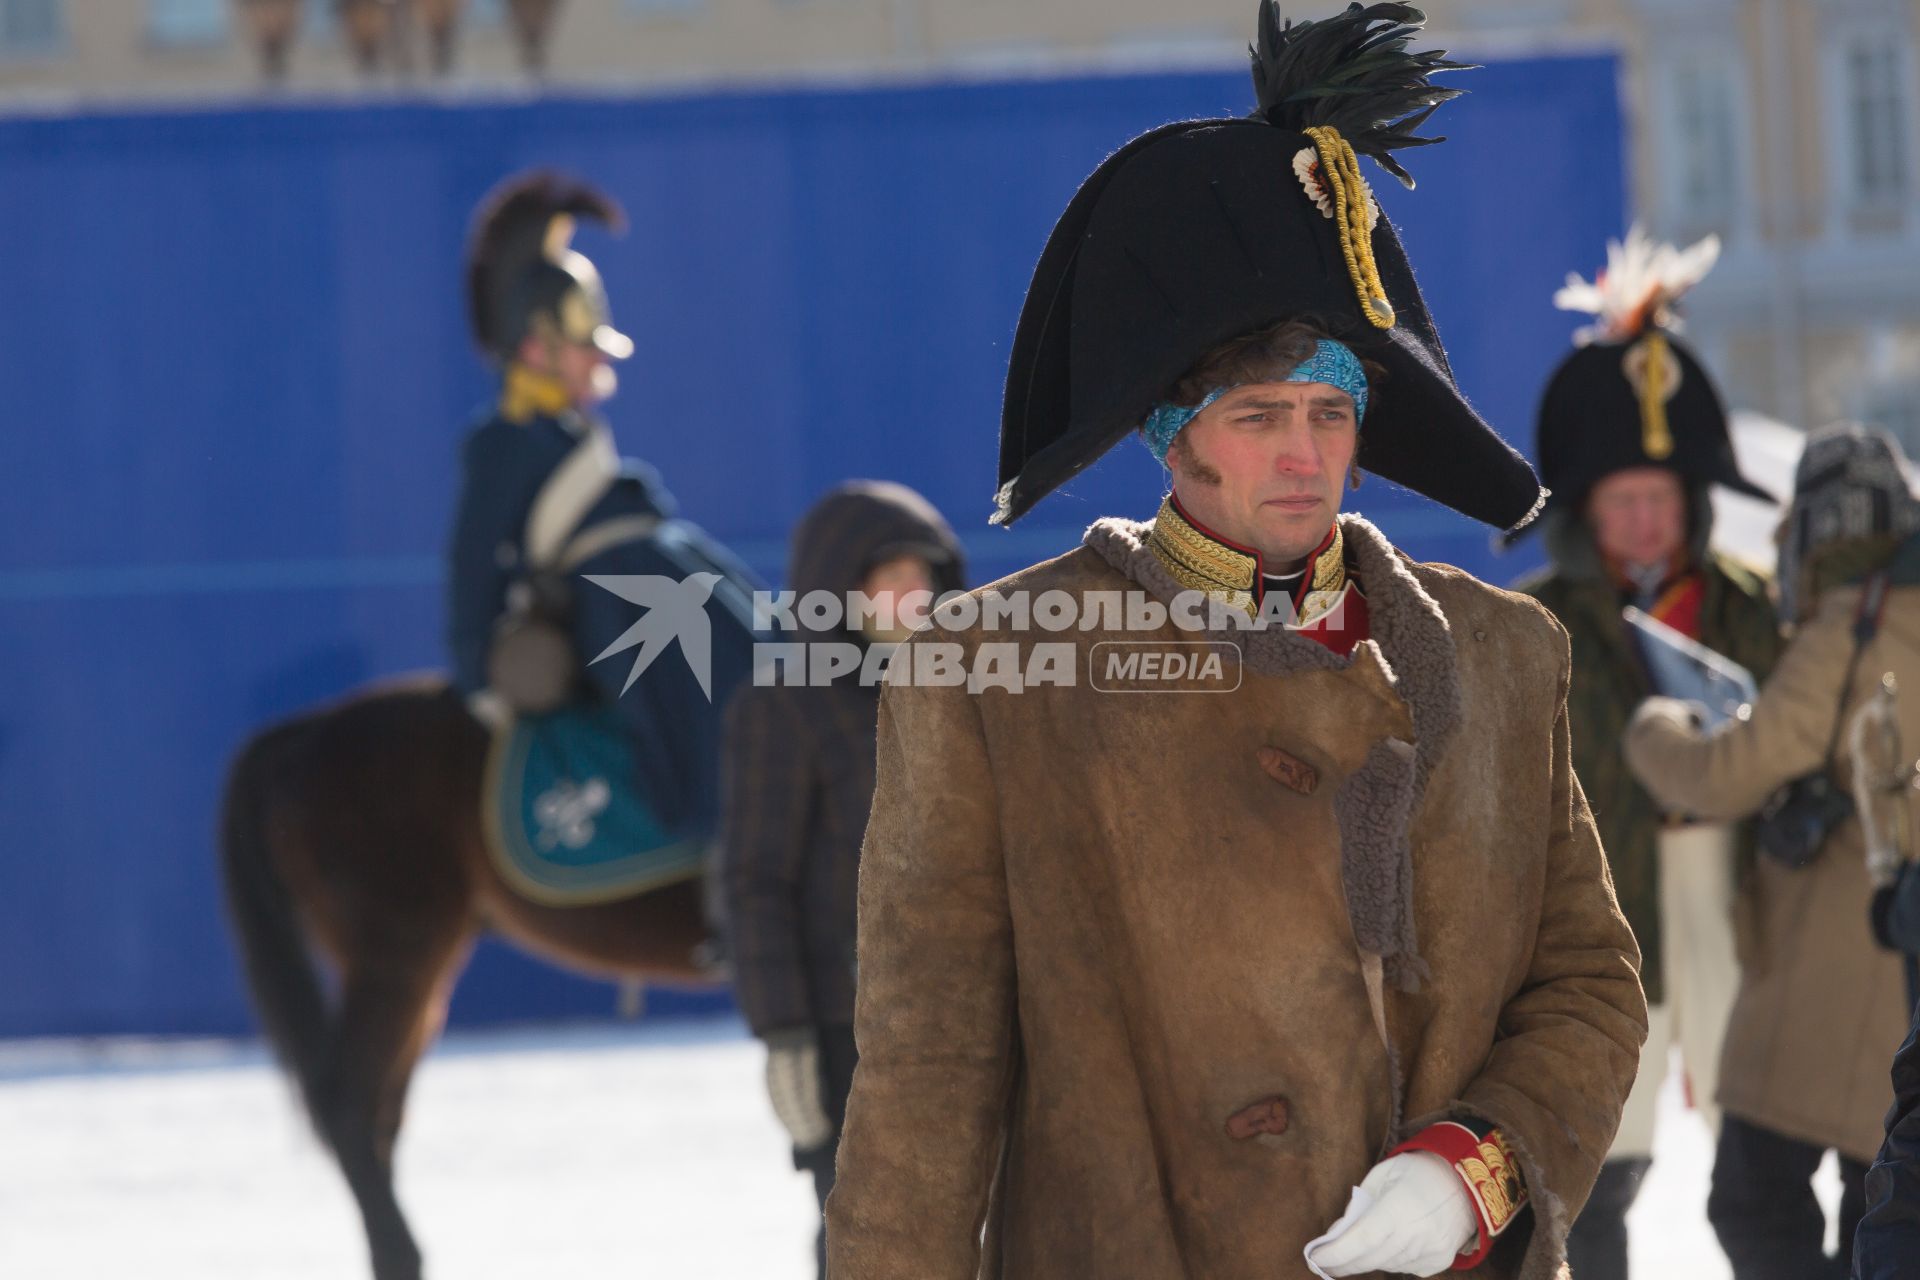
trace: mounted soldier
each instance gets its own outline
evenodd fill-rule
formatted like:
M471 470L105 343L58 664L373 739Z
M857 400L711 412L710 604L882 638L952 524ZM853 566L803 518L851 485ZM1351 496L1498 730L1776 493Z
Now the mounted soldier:
M394 1190L393 1161L412 1069L436 1035L462 968L477 939L490 935L578 972L636 984L711 985L717 977L703 892L717 810L720 709L752 663L751 597L747 571L697 527L674 516L672 502L651 469L620 459L597 407L615 388L611 364L634 349L612 323L598 271L568 244L577 217L617 224L620 213L604 194L547 172L507 181L483 205L474 227L468 274L474 336L503 376L498 406L469 436L448 565L453 680L389 681L260 731L235 756L220 836L227 895L250 988L263 1028L356 1199L376 1280L420 1280L423 1259Z
M476 218L467 267L473 336L502 374L499 403L464 445L463 484L450 546L449 616L455 683L496 732L487 801L496 839L530 895L559 905L619 895L698 873L717 816L720 708L752 666L751 574L697 526L675 516L673 501L652 468L619 455L598 410L618 384L612 364L633 354L633 341L614 327L599 271L569 244L577 218L619 227L622 213L605 193L542 170L510 179L489 196Z

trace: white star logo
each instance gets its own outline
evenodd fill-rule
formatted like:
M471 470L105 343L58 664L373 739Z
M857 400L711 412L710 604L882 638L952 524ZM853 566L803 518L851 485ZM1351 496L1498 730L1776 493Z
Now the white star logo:
M639 649L621 693L627 692L645 671L676 637L694 676L706 696L711 700L711 623L704 608L722 575L703 571L680 580L658 575L583 575L586 580L646 610L642 617L590 662L589 666L628 649Z

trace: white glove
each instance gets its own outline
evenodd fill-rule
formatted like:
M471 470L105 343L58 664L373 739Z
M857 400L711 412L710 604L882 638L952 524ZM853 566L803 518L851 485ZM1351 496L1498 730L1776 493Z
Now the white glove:
M824 1108L819 1045L814 1032L805 1028L770 1033L766 1038L768 1053L765 1084L777 1118L787 1131L795 1149L808 1152L824 1145L833 1137L833 1126Z
M1355 1191L1346 1214L1323 1236L1306 1246L1305 1259L1317 1275L1338 1278L1379 1271L1428 1277L1449 1271L1459 1254L1478 1240L1479 1224L1466 1186L1452 1165L1433 1152L1412 1151L1391 1157L1372 1168Z

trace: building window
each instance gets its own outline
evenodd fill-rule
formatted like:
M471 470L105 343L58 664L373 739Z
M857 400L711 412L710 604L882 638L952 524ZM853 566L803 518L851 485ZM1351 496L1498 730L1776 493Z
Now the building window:
M0 0L0 52L42 53L62 47L65 33L59 0Z
M1689 235L1728 229L1741 196L1741 132L1738 125L1739 94L1738 67L1732 60L1704 52L1669 62L1667 75L1668 137L1652 141L1668 151L1669 204L1677 230Z
M155 46L171 47L216 45L224 43L228 36L228 0L148 0L147 28L149 41Z
M1908 130L1910 109L1902 52L1897 42L1860 35L1849 41L1842 53L1845 154L1849 175L1849 193L1856 208L1889 209L1904 203L1910 187Z

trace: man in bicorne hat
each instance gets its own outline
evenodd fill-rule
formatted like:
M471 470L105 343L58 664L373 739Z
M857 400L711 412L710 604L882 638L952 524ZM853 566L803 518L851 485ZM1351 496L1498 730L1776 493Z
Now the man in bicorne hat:
M1732 914L1737 863L1751 864L1751 840L1741 827L1669 817L1628 771L1621 747L1629 716L1653 688L1621 610L1629 605L1765 678L1782 646L1774 609L1760 576L1711 548L1714 485L1770 501L1737 467L1722 398L1702 363L1676 334L1675 303L1711 270L1719 245L1711 238L1682 252L1636 231L1609 249L1608 267L1591 283L1575 278L1555 297L1559 306L1598 317L1551 378L1540 405L1537 437L1543 482L1552 494L1539 521L1551 565L1515 588L1544 603L1567 630L1575 659L1568 703L1574 767L1593 805L1621 905L1643 952L1642 978L1650 1004L1650 1033L1622 1125L1591 1198L1568 1238L1573 1272L1583 1280L1624 1280L1628 1273L1627 1215L1652 1158L1656 1104L1673 1045L1680 1045L1691 1096L1713 1129L1720 1127L1716 1098L1721 1045L1739 978Z
M1646 1028L1637 954L1569 757L1566 635L1543 608L1446 567L1412 562L1340 501L1362 468L1505 530L1529 520L1543 495L1528 465L1475 415L1457 389L1400 244L1358 171L1359 154L1402 176L1393 154L1448 91L1427 82L1444 59L1407 51L1422 15L1393 3L1284 27L1271 1L1261 7L1254 116L1173 124L1136 139L1104 163L1072 201L1041 258L1015 340L1002 429L1000 514L1007 523L1136 431L1169 468L1172 490L1152 521L1099 520L1079 548L948 605L895 658L880 710L877 786L861 868L856 1031L860 1055L827 1220L835 1280L1245 1278L1439 1273L1454 1268L1549 1280L1619 1120ZM1037 620L1079 612L1073 629L1019 630L1020 600ZM957 663L967 682L928 678Z

